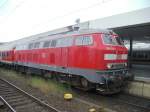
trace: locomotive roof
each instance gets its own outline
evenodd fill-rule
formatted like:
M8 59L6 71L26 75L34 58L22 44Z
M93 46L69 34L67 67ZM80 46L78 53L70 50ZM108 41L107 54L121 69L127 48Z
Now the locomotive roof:
M108 34L113 31L108 30L94 29L81 29L83 30L74 31L64 32L62 33L52 34L45 36L37 38L32 40L31 42L36 41L44 41L48 39L56 39L62 37L70 36L79 35L87 34L100 33L106 33Z
M52 32L54 31L50 31L43 33L31 36L17 40L10 42L0 45L0 51L8 50L12 50L14 48L18 45L30 43L35 42L42 41L46 41L48 39L54 39L66 36L77 35L87 34L98 33L108 33L112 32L110 30L106 30L105 28L105 30L99 29L80 29L82 30L72 31L68 31L57 33Z

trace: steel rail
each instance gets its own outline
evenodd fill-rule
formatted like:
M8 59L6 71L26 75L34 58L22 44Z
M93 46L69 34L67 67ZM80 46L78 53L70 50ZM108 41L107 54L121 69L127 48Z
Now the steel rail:
M150 111L150 108L143 106L132 103L129 102L121 99L116 99L119 101L123 103L137 107L142 109Z
M143 106L132 103L130 103L124 100L118 99L116 100L120 102L121 102L127 105L130 105L131 107L131 105L137 108L143 109L147 111L148 112L150 112L150 108ZM75 99L83 103L91 105L97 108L101 108L102 107L97 104L92 102L90 102L88 101L84 99L84 100L81 98L77 98ZM104 110L106 110L110 112L117 112L114 110L112 110L104 107Z
M12 107L1 95L0 98L2 101L2 102L6 104L9 109L13 112L16 112L16 110L12 108Z
M145 110L146 112L150 112L150 107L145 106L147 105L141 105L143 104L139 105L141 104L137 104L133 102L119 98L120 97L115 97L111 96L113 97L109 98L113 100L113 102L117 103L117 102L131 106L135 108ZM84 103L84 102L90 105L93 105L95 107L100 107L98 101L95 102L91 101L87 101L89 100L85 98L88 96L84 96L83 94L80 96L83 96L83 98L78 96L79 97L75 99L79 101L80 101ZM91 95L87 95L92 98L95 97L95 93L94 95L89 93ZM114 109L113 111L115 111Z

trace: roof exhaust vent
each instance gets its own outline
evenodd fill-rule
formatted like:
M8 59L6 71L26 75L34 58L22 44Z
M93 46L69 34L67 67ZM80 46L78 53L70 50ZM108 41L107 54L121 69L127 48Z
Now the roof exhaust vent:
M75 25L76 26L68 26L69 31L77 31L81 28L80 27Z
M81 28L78 26L74 26L73 29L73 31L77 31Z
M77 31L81 28L79 26L80 22L80 18L79 18L75 20L76 25L73 26L73 31Z

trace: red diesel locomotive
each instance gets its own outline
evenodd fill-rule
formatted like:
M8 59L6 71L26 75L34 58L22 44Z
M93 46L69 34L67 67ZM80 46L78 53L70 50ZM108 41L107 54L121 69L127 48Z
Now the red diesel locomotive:
M88 29L86 30L82 30L65 33L60 34L50 35L37 39L26 42L17 42L10 52L5 51L1 50L0 53L0 58L1 64L9 62L14 67L24 72L30 73L34 72L39 73L50 78L57 78L61 82L65 82L77 87L87 90L95 88L105 94L110 94L119 92L129 77L127 67L127 56L128 52L126 48L121 40L118 35L111 31L107 30L100 30ZM0 48L4 47L2 45ZM7 44L4 45L7 46Z

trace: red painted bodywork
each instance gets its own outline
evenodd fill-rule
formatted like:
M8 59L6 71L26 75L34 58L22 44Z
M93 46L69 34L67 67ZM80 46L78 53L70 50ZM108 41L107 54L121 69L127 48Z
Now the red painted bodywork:
M14 50L9 50L5 51L0 51L0 55L1 53L0 57L0 61L2 61L8 63L13 63L14 62L14 58L15 54L14 55ZM2 57L2 55L3 55L3 56Z
M73 36L75 42L75 38L79 36L89 35L93 37L94 42L93 45L81 46L75 46L75 44L74 44L70 47L50 48L46 48L27 50L23 50L15 51L15 56L14 61L17 62L31 63L47 65L53 66L51 65L58 66L66 67L90 69L99 70L107 70L107 63L120 63L127 62L127 60L118 60L120 59L114 60L107 60L109 61L104 60L104 54L117 54L126 54L128 53L126 48L123 46L119 46L107 45L103 44L101 36L103 34L99 33L95 33L93 34L75 35ZM63 38L67 38L69 37L65 37Z

